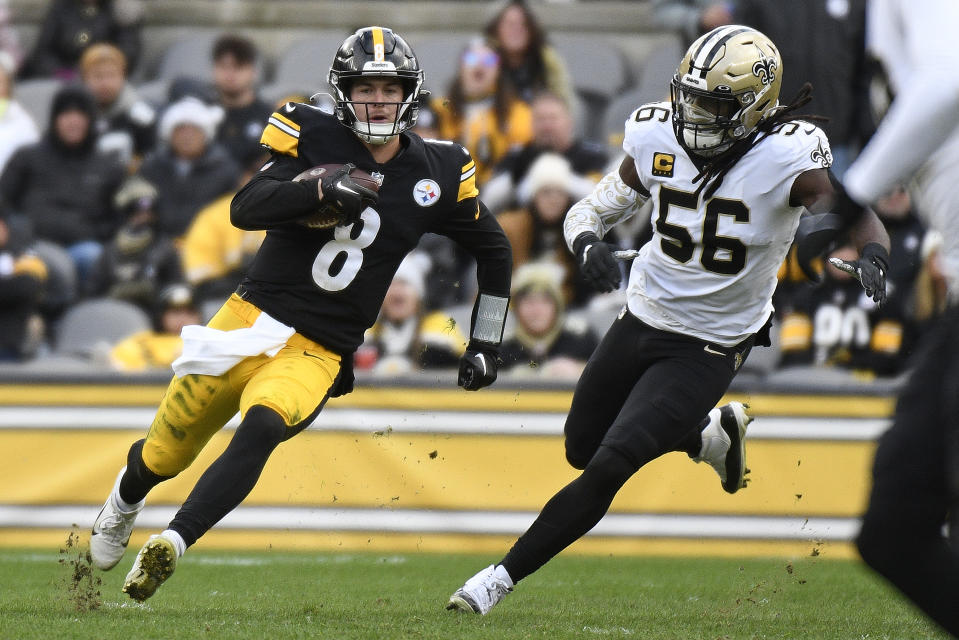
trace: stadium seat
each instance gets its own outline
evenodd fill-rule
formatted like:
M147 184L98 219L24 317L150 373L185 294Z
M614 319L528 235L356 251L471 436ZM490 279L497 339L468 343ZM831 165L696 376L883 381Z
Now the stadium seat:
M678 38L670 38L662 45L654 48L653 53L644 60L634 87L612 99L606 108L603 129L606 137L604 141L614 147L621 147L624 130L624 123L629 114L644 103L669 100L669 84L683 53L682 44Z
M46 266L48 275L43 296L40 307L45 314L56 315L74 301L78 294L78 279L75 263L67 251L59 245L45 240L39 240L33 245L33 249Z
M459 65L459 56L469 43L472 37L459 33L446 33L442 34L426 34L411 36L409 40L425 73L425 80L424 87L432 92L433 97L441 97L448 94L449 86L457 74Z
M328 92L327 75L335 53L349 33L342 30L324 30L314 32L308 38L297 40L280 53L275 64L271 87L284 94L298 93L309 96L317 92Z
M213 33L204 33L189 36L172 42L166 49L162 55L155 75L156 79L171 80L178 77L190 77L208 80L212 78L212 45L219 34Z
M69 309L58 323L54 348L54 355L92 356L101 354L122 339L132 334L152 327L151 319L147 313L132 303L108 298L97 298L81 302Z
M49 123L50 111L53 97L62 85L60 80L53 78L35 78L16 82L13 87L13 98L20 103L32 117L39 130L43 133L47 128Z
M611 100L626 85L630 78L625 58L616 46L602 42L595 37L571 34L558 33L551 36L550 40L566 63L574 89L587 97L595 96L603 100Z

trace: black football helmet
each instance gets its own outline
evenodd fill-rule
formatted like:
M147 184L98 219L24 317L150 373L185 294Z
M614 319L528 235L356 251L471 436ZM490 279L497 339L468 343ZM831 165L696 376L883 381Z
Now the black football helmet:
M372 26L360 29L344 41L337 53L329 72L328 81L334 93L335 104L334 113L341 123L353 130L363 140L372 144L383 144L401 132L412 127L417 120L421 90L425 76L411 47L400 37L387 28ZM352 82L361 77L384 77L399 78L403 85L404 101L397 103L397 113L393 123L377 123L367 121L365 102L356 102L350 99L350 90Z

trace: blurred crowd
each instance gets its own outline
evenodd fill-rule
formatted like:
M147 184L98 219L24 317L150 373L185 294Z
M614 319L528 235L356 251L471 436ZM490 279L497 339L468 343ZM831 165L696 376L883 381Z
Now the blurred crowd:
M206 321L236 287L265 234L232 228L228 217L232 195L266 159L258 139L271 112L286 100L305 102L326 86L305 86L276 100L262 97L265 63L253 40L238 33L222 32L209 50L210 78L174 78L161 98L142 95L131 77L141 63L145 14L140 0L53 0L32 49L22 50L5 0L0 0L0 362L35 361L66 353L73 322L97 323L97 316L77 310L99 308L105 325L131 317L129 333L80 354L126 372L167 368L179 352L181 326ZM580 277L562 235L564 212L622 159L622 151L605 140L584 138L581 118L602 119L603 113L584 113L576 82L538 17L539 5L516 0L494 5L489 22L462 46L449 86L432 86L415 130L424 137L454 140L467 147L476 161L481 198L497 216L513 246L514 272L510 318L503 348L504 376L575 380L603 332L623 306L625 291L596 295ZM944 284L937 263L938 239L925 231L916 213L922 201L904 185L882 203L879 211L893 239L889 303L879 310L850 277L824 264L820 283L809 282L789 260L781 270L773 348L753 366L764 374L795 368L833 368L857 377L896 376L908 368L913 342L942 305ZM864 0L811 0L801 3L743 0L732 2L651 0L653 18L685 43L719 24L741 22L765 31L781 48L785 69L783 95L787 100L808 80L816 96L807 111L824 116L839 176L871 134L889 96L864 53ZM443 238L429 235L399 268L378 320L355 357L355 367L379 376L432 368L452 368L464 349L473 295L470 259ZM39 78L58 79L45 122L16 100L15 85ZM652 236L647 215L614 229L612 241L623 248L638 248ZM834 255L846 258L851 247L837 247ZM665 83L658 99L669 100Z

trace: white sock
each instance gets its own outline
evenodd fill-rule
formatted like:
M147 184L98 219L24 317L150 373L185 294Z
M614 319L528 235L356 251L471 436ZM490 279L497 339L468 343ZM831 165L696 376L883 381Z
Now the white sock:
M513 588L514 584L512 579L503 565L497 565L494 570L494 576L500 580L506 583L509 588Z
M178 558L183 556L187 548L187 546L181 535L172 529L166 529L159 535L172 542L176 549Z

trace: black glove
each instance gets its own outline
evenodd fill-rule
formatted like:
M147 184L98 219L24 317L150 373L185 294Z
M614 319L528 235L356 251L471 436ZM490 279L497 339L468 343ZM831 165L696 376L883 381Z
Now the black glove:
M871 297L880 308L886 300L886 276L888 272L889 254L883 246L875 242L871 242L864 246L861 252L859 260L848 262L832 257L829 261L837 268L850 274L857 278L864 288L867 296Z
M619 265L613 255L610 245L600 240L594 233L586 232L581 234L574 240L573 247L579 268L585 278L592 288L604 292L609 292L619 288L622 278Z
M469 391L474 391L491 384L496 380L498 354L497 350L485 345L481 347L471 341L467 347L466 351L460 360L458 379L458 385Z
M339 225L347 226L358 221L363 210L377 202L378 194L354 181L349 174L356 166L348 162L336 171L322 178L320 182L322 193L322 202L339 212L343 218Z
M353 356L349 355L341 359L340 371L333 383L329 391L329 397L333 398L342 396L351 393L354 388L355 378L353 364Z

